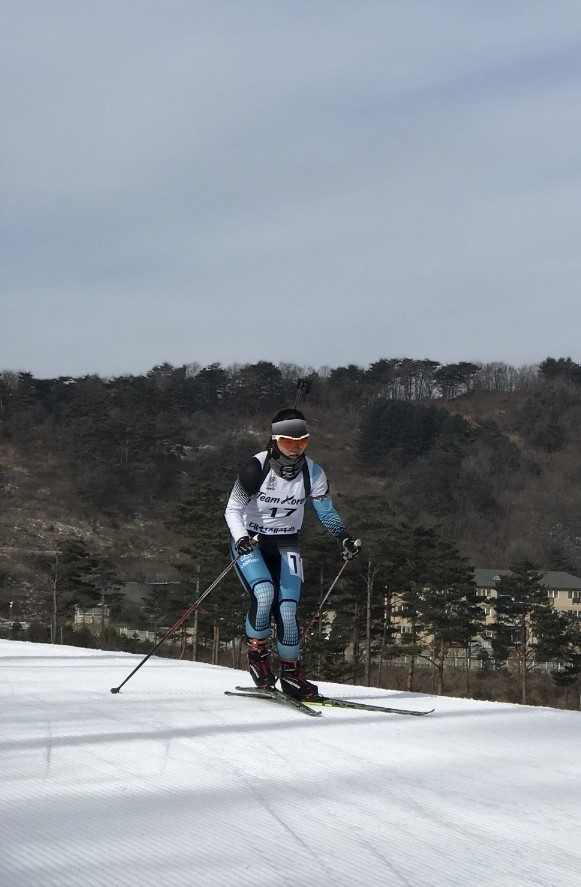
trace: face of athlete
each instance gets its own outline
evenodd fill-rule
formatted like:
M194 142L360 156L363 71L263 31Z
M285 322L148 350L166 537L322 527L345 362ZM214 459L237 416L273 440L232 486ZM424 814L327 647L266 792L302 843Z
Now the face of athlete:
M305 451L309 442L309 437L297 438L293 438L278 436L276 440L279 449L283 455L293 459L298 459Z

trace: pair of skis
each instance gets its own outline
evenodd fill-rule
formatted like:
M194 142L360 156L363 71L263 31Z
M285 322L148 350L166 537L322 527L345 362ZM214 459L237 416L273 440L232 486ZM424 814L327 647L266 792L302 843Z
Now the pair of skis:
M237 686L234 691L225 691L225 695L252 698L260 698L270 700L283 705L291 707L307 715L316 717L321 716L322 712L315 710L312 706L330 707L354 709L373 712L379 712L419 717L432 713L435 709L427 710L412 710L358 702L320 695L306 700L299 700L276 689L262 689L255 687L243 687Z

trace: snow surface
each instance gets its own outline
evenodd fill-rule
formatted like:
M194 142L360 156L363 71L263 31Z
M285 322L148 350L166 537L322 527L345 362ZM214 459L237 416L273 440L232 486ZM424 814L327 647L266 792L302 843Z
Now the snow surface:
M435 714L420 718L324 708L322 718L311 718L271 702L227 697L222 692L249 680L243 671L152 657L116 696L109 691L124 680L142 656L0 640L0 887L238 887L244 885L303 887L314 885L393 887L500 887L568 887L579 882L581 794L580 713L321 683L322 692L403 707L436 708Z

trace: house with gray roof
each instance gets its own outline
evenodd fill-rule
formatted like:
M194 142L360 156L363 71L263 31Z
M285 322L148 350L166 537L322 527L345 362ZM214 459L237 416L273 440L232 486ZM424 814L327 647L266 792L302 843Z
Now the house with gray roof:
M555 609L561 612L566 612L581 619L581 578L564 571L546 571L541 574L541 583L547 588L547 595L551 600ZM512 571L508 570L483 569L479 568L474 570L474 576L477 598L497 598L497 585L502 577L512 575ZM495 621L490 607L486 612L487 622Z

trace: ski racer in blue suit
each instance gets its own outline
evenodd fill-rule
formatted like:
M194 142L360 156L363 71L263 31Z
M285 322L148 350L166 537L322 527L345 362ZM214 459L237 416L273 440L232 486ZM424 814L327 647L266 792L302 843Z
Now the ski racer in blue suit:
M257 688L274 688L277 680L271 669L269 649L272 619L276 625L276 647L281 664L280 681L282 691L299 699L317 695L318 687L300 673L300 636L297 614L303 576L298 534L303 522L305 502L310 499L322 524L341 543L343 556L347 561L359 553L359 541L355 542L346 529L332 502L325 471L304 454L309 442L309 431L304 415L296 409L284 409L272 419L271 439L266 450L254 455L242 469L231 492L224 516L230 531L232 555L238 557L236 567L239 578L251 599L246 621L249 671Z

